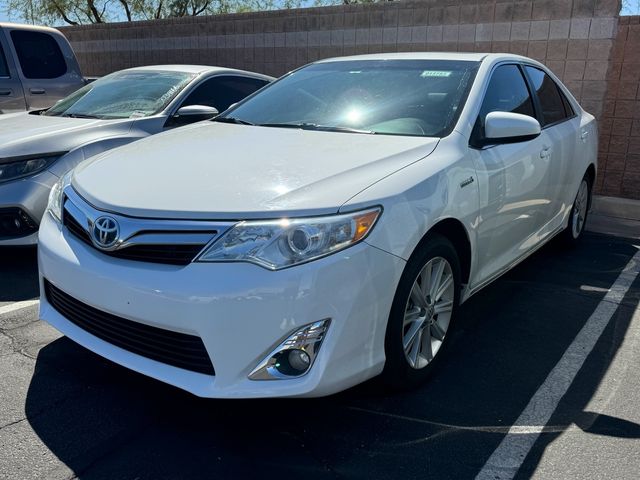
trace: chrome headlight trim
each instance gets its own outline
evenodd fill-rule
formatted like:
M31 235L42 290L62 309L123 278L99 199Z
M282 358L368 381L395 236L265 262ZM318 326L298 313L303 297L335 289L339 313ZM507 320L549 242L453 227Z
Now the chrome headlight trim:
M382 206L377 206L366 209L350 212L317 217L293 218L284 218L277 220L252 220L239 222L217 239L203 251L195 261L200 262L239 262L252 263L272 271L291 267L322 258L350 247L364 240L375 226L382 212Z

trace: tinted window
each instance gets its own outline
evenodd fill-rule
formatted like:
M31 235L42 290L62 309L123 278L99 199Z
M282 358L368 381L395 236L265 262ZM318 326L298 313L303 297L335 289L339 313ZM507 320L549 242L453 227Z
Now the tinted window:
M525 80L519 67L515 65L503 65L496 68L491 77L481 108L480 113L476 121L472 137L476 139L484 138L484 122L487 114L495 111L515 113L527 115L535 118L533 103Z
M0 77L10 77L7 64L3 49L1 45L0 46Z
M234 103L238 102L262 87L269 82L260 79L232 76L221 76L207 80L196 88L180 106L198 105L211 106L222 112Z
M551 124L562 120L569 116L565 111L565 107L557 85L546 73L539 69L534 67L527 66L525 67L535 89L541 105L544 125Z
M535 117L534 113L533 104L527 86L520 70L516 65L504 65L498 67L493 73L481 108L480 117L482 123L487 114L494 111L517 113Z
M575 114L574 110L569 101L565 95L559 87L558 90L562 99L565 110L565 113L567 117L573 117Z
M46 33L26 31L12 31L11 35L22 71L26 78L35 79L48 79L57 78L65 74L67 70L66 63L59 46L54 38Z
M357 130L382 134L428 136L440 137L447 134L453 128L476 72L478 62L432 60L359 60L347 61L321 62L304 67L282 78L230 112L229 116L255 124L279 128L295 127Z

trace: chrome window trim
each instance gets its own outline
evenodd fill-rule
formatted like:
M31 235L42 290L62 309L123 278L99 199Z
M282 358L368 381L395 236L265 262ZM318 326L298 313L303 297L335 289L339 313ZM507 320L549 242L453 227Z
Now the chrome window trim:
M95 248L102 251L114 251L140 245L196 245L201 244L205 248L229 230L236 222L205 221L197 220L170 220L143 218L126 216L95 208L91 205L74 190L72 186L67 186L64 191L63 210L63 215L71 215L86 232L91 240ZM93 239L92 231L95 220L103 216L110 216L118 222L120 235L117 242L109 248L104 248L96 244ZM193 257L192 262L199 256L201 252Z

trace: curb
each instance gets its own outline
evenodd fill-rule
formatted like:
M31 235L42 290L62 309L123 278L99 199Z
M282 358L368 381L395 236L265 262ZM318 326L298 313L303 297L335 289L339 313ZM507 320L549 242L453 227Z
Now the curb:
M594 194L592 204L592 209L591 213L611 217L640 221L640 200L636 200L614 197L595 195Z

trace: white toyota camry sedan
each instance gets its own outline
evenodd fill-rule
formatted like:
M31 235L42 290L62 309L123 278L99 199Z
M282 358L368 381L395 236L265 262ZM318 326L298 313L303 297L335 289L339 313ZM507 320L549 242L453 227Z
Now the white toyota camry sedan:
M39 233L40 317L83 346L122 365L201 396L224 398L328 395L378 375L395 388L418 385L443 360L460 304L559 234L568 244L577 241L583 232L596 172L596 123L548 68L528 58L505 54L412 53L371 55L323 60L294 71L236 105L216 119L171 131L110 151L80 165L55 185Z

